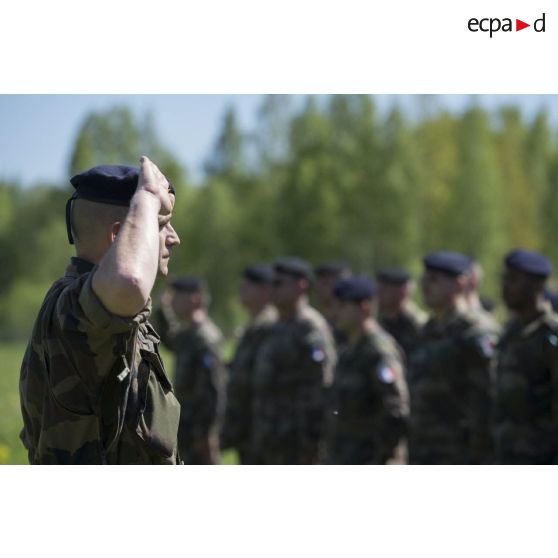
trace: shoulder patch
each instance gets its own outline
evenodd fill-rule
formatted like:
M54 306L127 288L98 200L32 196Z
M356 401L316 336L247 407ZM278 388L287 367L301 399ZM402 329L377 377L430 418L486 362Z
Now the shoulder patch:
M396 378L396 373L393 367L388 364L382 361L377 368L377 376L380 382L387 384L391 384L395 382Z
M209 352L208 352L206 353L205 353L202 359L202 362L204 367L209 369L213 368L215 361L215 359L214 355Z
M315 362L322 362L325 358L325 354L324 350L320 347L312 347L311 350L311 359Z
M487 358L491 358L494 353L494 344L490 337L485 335L478 338L478 343L480 348L483 355Z

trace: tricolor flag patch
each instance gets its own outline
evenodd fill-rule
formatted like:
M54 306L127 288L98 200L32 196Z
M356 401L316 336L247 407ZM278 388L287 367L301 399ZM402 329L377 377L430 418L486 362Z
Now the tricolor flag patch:
M379 367L377 372L378 374L378 379L383 383L390 384L394 382L396 378L396 374L392 367L384 364Z

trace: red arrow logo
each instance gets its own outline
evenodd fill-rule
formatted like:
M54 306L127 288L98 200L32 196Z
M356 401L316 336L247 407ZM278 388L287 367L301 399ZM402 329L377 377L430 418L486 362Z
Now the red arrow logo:
M528 27L530 27L530 24L524 22L518 19L516 19L516 31L519 31Z

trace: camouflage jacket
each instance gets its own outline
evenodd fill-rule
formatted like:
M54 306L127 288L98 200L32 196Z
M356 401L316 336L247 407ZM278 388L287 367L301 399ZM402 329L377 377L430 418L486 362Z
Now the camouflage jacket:
M122 318L111 314L102 305L92 290L91 281L96 268L91 263L73 257L64 277L55 282L47 294L38 315L22 364L20 380L20 395L24 426L21 437L28 450L30 464L107 464L177 463L177 433L180 409L158 353L159 337L147 320L150 312L150 305L133 318Z
M174 382L176 395L181 405L180 430L179 437L181 441L181 454L183 454L183 441L190 440L207 435L222 412L224 383L224 367L222 353L223 336L220 330L209 317L187 328L176 322L166 320L163 313L158 310L156 318L162 341L175 353L176 358ZM186 454L181 457L186 460Z
M426 464L466 464L485 463L491 460L491 440L489 423L491 414L491 362L496 342L494 335L481 328L472 316L457 308L443 323L432 318L424 327L418 346L411 354L408 361L408 382L411 399L411 410L409 440L409 457L411 463Z
M410 303L406 305L396 319L388 319L386 316L380 315L378 321L382 328L394 338L403 350L406 357L414 350L420 337L420 331L427 321L427 315L419 308L415 305Z
M558 456L558 314L548 310L525 326L514 320L507 326L497 347L496 390L496 404L493 429L496 451L496 462L501 463L521 463L530 464L557 463Z
M393 339L377 323L372 323L355 344L347 344L340 353L334 376L331 398L331 412L329 416L328 451L327 462L335 464L384 464L392 459L405 434L406 422L409 412L409 398L400 351Z
M238 448L243 464L252 461L250 446L251 442L252 420L252 386L256 356L259 348L272 326L277 320L277 310L271 306L266 306L247 327L240 337L233 359L229 367L229 377L227 389L225 418L221 435L221 448Z
M254 451L260 456L263 464L297 464L312 463L317 461L324 428L325 402L325 387L331 384L335 354L332 337L325 319L313 308L305 304L291 321L279 320L272 328L261 345L256 358L253 387L253 430L252 435Z

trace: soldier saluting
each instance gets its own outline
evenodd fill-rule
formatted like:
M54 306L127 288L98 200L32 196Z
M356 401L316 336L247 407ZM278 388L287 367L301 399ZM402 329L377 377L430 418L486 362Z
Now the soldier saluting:
M157 275L167 275L171 249L180 241L170 222L175 198L174 189L156 166L146 157L142 157L140 169L124 166L97 166L70 179L76 191L67 204L66 213L69 241L76 246L76 257L72 258L65 275L54 283L48 292L39 313L23 360L20 379L20 395L24 426L21 437L27 448L30 464L107 464L174 463L178 462L177 435L180 410L157 350L159 339L148 320L151 309L150 294Z

